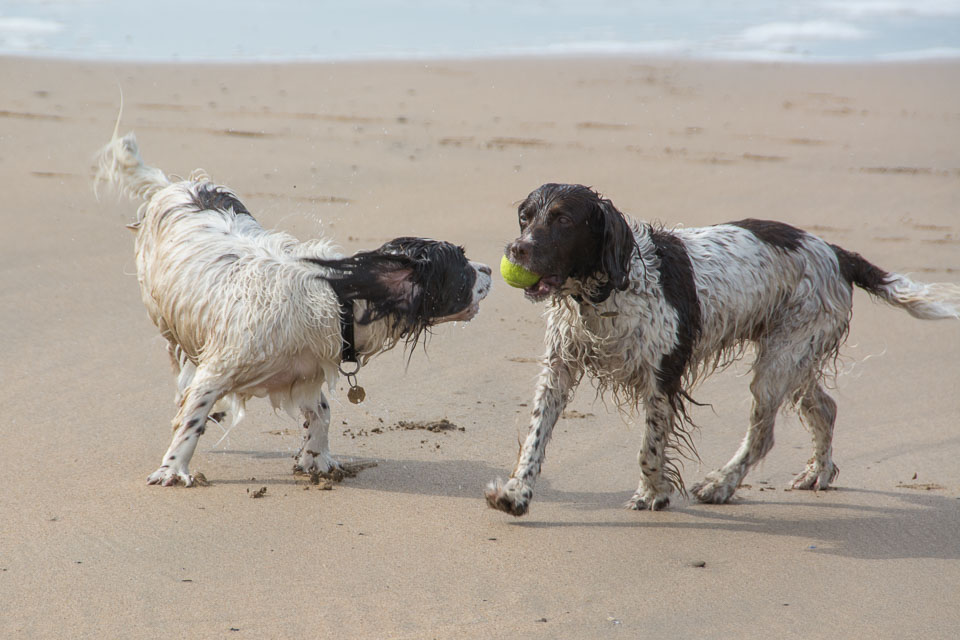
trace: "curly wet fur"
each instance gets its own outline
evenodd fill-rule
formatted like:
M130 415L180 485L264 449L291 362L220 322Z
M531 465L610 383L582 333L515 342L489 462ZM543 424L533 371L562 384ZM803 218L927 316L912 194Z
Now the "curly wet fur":
M142 299L149 315L166 340L178 377L173 440L160 468L148 477L149 484L193 484L187 465L216 403L229 408L238 421L248 398L268 396L275 408L303 413L305 434L295 469L306 472L327 472L338 465L328 451L327 436L331 410L322 389L336 383L343 345L340 322L340 303L354 305L355 345L360 365L404 339L412 346L430 326L441 322L471 319L490 288L490 268L467 260L462 249L451 244L418 238L398 238L375 250L342 257L328 239L300 242L290 234L262 229L231 189L214 184L200 171L185 180L171 180L160 170L144 165L134 136L115 137L100 153L98 179L118 185L125 193L144 200L131 227L136 233L136 260Z
M745 220L703 228L667 230L627 218L592 190L584 186L547 184L532 193L519 207L521 236L507 247L508 257L545 277L525 292L534 301L547 299L546 352L536 390L529 432L522 444L517 464L508 481L491 483L486 494L489 506L516 515L526 513L554 425L583 376L588 375L599 393L607 392L624 411L645 408L645 426L638 458L642 479L628 505L636 510L666 508L674 491L686 492L676 461L677 454L695 455L685 407L698 380L742 356L749 347L756 353L751 390L754 400L748 432L733 459L690 489L698 501L728 502L749 470L772 448L774 419L782 404L795 405L814 439L814 456L793 482L800 489L825 489L837 474L831 447L836 405L824 389L824 377L830 374L850 325L853 284L921 319L960 318L960 286L949 284L926 285L876 267L859 256L788 225L771 221ZM595 216L620 218L631 230L633 248L622 268L629 276L626 286L609 287L607 241L592 229L617 225L590 222ZM585 246L597 246L596 255L583 252ZM550 227L566 226L562 238ZM613 252L622 252L620 240Z

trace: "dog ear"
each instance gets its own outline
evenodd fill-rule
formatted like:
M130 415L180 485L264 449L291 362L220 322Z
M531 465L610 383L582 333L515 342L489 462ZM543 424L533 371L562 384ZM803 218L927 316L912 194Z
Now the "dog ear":
M394 256L377 256L386 259L376 260L372 270L384 293L384 299L395 305L398 310L408 310L413 306L417 289L415 282L416 264L412 261L404 259L396 260Z
M600 267L607 274L609 286L616 290L625 290L629 285L630 263L636 244L632 229L621 212L607 199L599 198L597 205L597 212L600 237Z
M341 301L365 300L369 303L367 311L358 322L365 323L390 315L404 319L415 309L419 289L415 283L416 262L406 256L369 251L358 253L348 258L336 259L307 258L306 260L331 270L321 277L328 281Z

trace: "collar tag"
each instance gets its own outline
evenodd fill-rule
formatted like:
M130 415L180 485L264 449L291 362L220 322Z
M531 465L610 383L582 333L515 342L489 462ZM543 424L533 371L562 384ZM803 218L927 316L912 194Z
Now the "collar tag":
M354 404L361 404L365 398L365 390L357 382L357 374L361 367L358 358L355 341L355 325L352 300L345 302L340 300L341 316L341 336L342 340L341 361L338 367L341 374L345 376L350 387L347 394L350 402ZM343 363L351 363L357 366L352 372L345 371L343 367Z

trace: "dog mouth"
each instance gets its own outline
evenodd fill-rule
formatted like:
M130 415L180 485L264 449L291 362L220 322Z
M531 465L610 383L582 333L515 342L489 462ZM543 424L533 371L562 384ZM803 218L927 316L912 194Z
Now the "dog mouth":
M479 302L475 302L460 312L440 318L436 321L436 324L447 322L468 322L474 318L479 312Z
M524 296L533 301L540 301L553 294L559 291L565 279L559 276L551 275L553 276L543 276L534 284L524 289Z

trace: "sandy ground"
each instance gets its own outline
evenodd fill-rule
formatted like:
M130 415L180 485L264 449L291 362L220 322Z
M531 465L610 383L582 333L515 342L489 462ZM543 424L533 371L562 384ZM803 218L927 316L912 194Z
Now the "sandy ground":
M174 382L163 347L140 302L127 223L135 205L91 193L91 156L111 136L122 86L126 106L121 130L136 130L148 162L182 175L199 166L236 190L261 223L305 238L329 233L349 252L401 235L433 236L463 244L472 258L497 266L503 245L516 234L515 206L532 188L549 181L592 184L634 217L690 226L750 217L776 218L803 227L891 269L932 281L960 282L960 64L848 67L577 60L255 66L98 65L0 59L0 172L4 205L0 209L0 470L0 637L367 638L952 638L960 626L960 324L920 322L857 293L852 331L835 393L840 407L834 454L842 473L830 492L784 491L810 455L809 436L792 414L781 417L775 448L728 506L707 506L676 500L670 511L640 514L620 508L636 486L639 430L583 387L557 428L530 515L519 520L485 507L483 484L509 472L527 419L544 331L541 310L499 280L473 323L439 328L425 352L385 354L360 373L369 400L360 407L335 399L331 447L340 458L378 464L326 492L291 475L299 427L260 401L227 437L210 427L192 462L213 484L189 490L146 486L168 443ZM745 428L749 397L743 366L716 375L698 390L701 464L685 464L688 485L732 455ZM399 422L446 419L463 429L438 432L397 428Z

